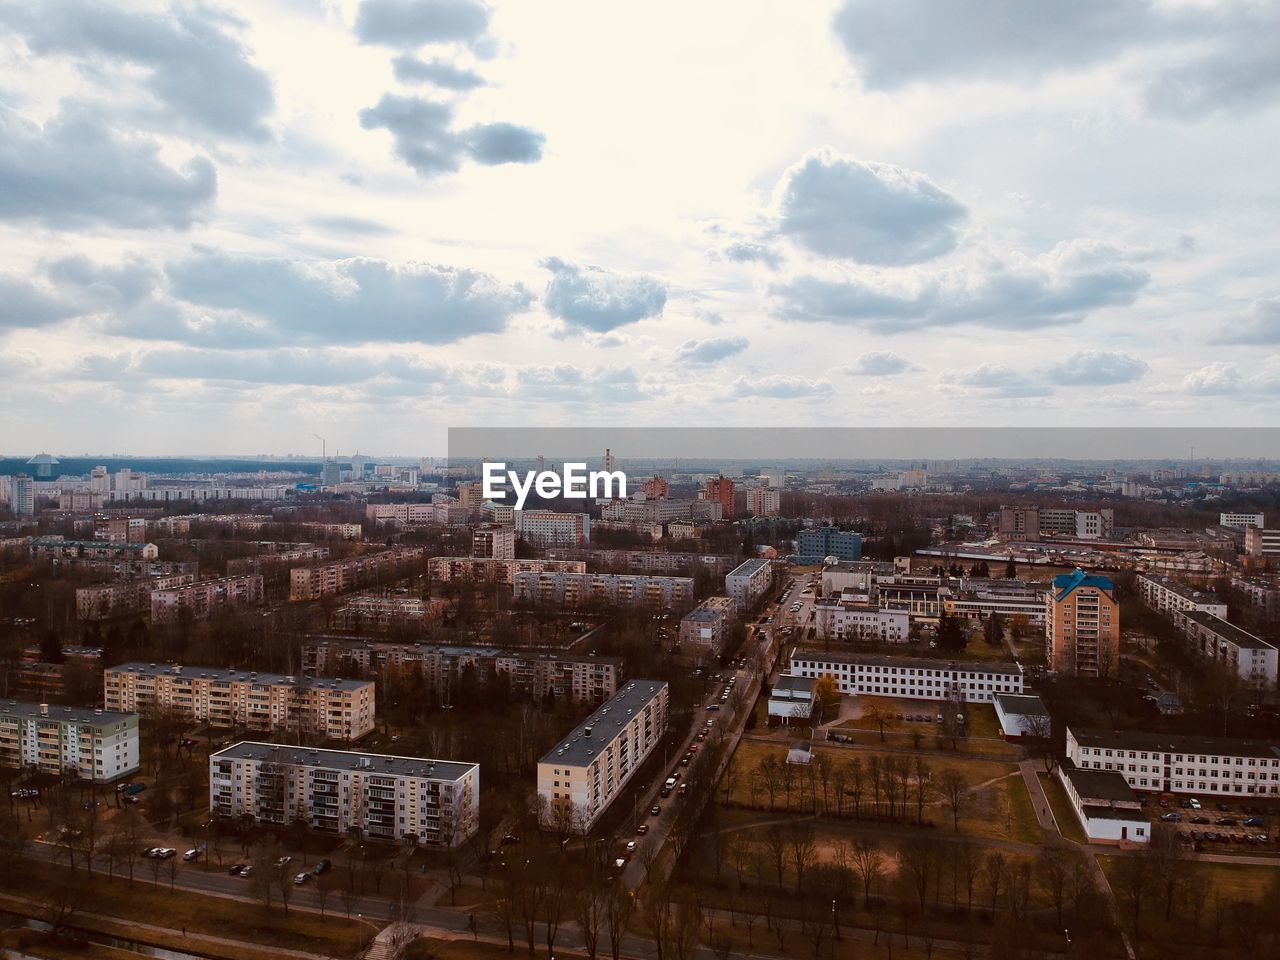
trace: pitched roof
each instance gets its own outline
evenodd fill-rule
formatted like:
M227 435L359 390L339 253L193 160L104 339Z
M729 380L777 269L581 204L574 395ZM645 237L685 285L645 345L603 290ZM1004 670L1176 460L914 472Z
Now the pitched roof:
M1087 574L1084 570L1078 569L1071 573L1058 575L1052 580L1052 588L1055 594L1055 599L1062 600L1074 590L1080 587L1092 587L1109 592L1114 591L1114 585L1110 578L1103 575L1097 575Z

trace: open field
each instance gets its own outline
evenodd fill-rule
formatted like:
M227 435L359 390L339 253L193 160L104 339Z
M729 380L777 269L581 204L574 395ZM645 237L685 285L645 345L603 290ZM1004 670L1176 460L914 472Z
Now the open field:
M1087 839L1064 789L1055 776L1046 777L1040 776L1040 782L1049 801L1052 812L1060 831L1065 838L1079 844L1087 843Z

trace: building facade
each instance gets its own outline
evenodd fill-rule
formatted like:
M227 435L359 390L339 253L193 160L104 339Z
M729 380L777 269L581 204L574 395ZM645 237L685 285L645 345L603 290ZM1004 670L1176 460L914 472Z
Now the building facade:
M218 611L229 607L259 605L264 601L264 582L261 574L196 581L168 588L153 590L150 595L151 620L157 624L176 623L185 618L194 622L207 619Z
M1261 513L1225 513L1220 513L1219 525L1236 528L1243 530L1250 526L1265 528L1265 515Z
M472 556L479 558L506 560L513 560L515 556L516 530L512 525L486 524L474 529L472 536Z
M479 815L479 768L477 764L331 750L320 750L245 741L210 755L210 813L223 818L251 817L258 823L283 824L302 819L312 829L341 836L355 830L368 839L412 841L427 847L456 848L477 832Z
M440 556L431 558L428 562L428 575L430 580L441 583L456 582L475 582L512 584L516 573L586 573L587 562L579 560L554 560L532 559L505 560L481 558Z
M1280 557L1280 529L1266 529L1259 527L1248 527L1245 531L1245 553L1252 558Z
M728 638L729 628L735 619L736 607L732 599L723 596L708 598L688 613L681 619L679 637L681 645L685 652L710 657L718 657L723 653Z
M781 510L781 491L775 488L766 486L758 486L750 489L747 495L747 506L748 512L755 516L766 517L780 516Z
M821 641L894 644L907 642L910 638L910 619L906 610L892 609L831 597L819 599L814 606L814 623L815 639Z
M1199 656L1225 664L1248 685L1260 690L1273 688L1277 680L1277 650L1275 646L1216 616L1197 610L1177 611L1173 616L1174 625L1183 633L1193 651Z
M1120 613L1113 583L1108 577L1087 574L1080 569L1072 573L1056 576L1044 596L1046 637L1046 656L1049 669L1065 673L1093 677L1112 676L1119 666Z
M400 578L417 572L426 552L421 548L398 548L366 554L313 567L295 568L290 572L290 601L310 600L374 585L381 581Z
M1270 741L1134 732L1121 732L1069 727L1066 732L1066 755L1078 768L1119 771L1133 789L1179 793L1280 796L1280 747Z
M842 531L830 525L818 528L799 531L797 538L797 555L803 561L821 562L828 557L834 557L838 560L847 561L857 561L861 559L861 535L853 531Z
M513 580L513 598L518 601L574 607L601 604L635 607L640 606L669 609L689 608L695 602L693 578L641 575L635 574L536 573L516 573Z
M537 763L537 788L540 805L540 821L545 828L586 834L624 788L667 731L668 684L654 680L633 680L580 724Z
M530 543L540 547L584 545L590 541L590 519L587 514L573 513L562 513L546 510L516 510L515 515L516 530L518 535Z
M1022 667L1016 663L974 662L952 661L798 649L791 654L787 673L798 676L816 678L828 675L834 678L841 694L857 694L930 700L959 700L967 702L991 703L997 694L1018 694L1024 692Z
M77 588L76 593L77 618L83 621L103 620L118 616L149 612L152 591L167 590L194 583L196 578L189 573L145 579L130 580Z
M351 742L373 732L375 720L375 691L373 681L291 676L178 665L159 665L136 662L109 667L104 673L104 702L108 709L143 713L156 710L169 711L215 727L268 731L299 730Z
M1146 605L1159 612L1171 617L1177 612L1200 611L1225 619L1228 614L1227 604L1221 602L1215 594L1205 592L1168 577L1145 573L1137 575L1136 582L1141 596Z
M11 768L36 768L45 773L57 775L72 772L81 780L96 783L109 783L137 772L139 768L139 730L137 714L7 700L0 702L0 763Z
M733 600L740 615L749 610L767 594L773 583L773 567L769 560L761 558L754 558L745 561L726 575L725 583L727 595Z

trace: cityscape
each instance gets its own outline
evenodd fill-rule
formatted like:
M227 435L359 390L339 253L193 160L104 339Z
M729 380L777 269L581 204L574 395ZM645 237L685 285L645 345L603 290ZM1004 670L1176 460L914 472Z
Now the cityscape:
M1256 0L852 0L533 4L507 0L0 0L0 789L0 958L207 960L1231 960L1280 956L1280 352L1274 145L1280 141L1280 6Z

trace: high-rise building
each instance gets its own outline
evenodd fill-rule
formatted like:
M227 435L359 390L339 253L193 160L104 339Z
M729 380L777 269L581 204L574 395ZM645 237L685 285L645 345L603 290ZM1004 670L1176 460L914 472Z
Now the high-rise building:
M475 529L472 536L472 557L479 558L509 560L515 558L515 548L516 532L514 526L493 524L485 524Z
M10 484L10 504L12 512L18 516L33 516L35 512L34 501L34 484L32 478L26 474L18 474L12 477Z
M26 702L0 701L0 764L20 769L37 768L42 772L62 776L73 770L82 782L107 783L136 772L139 768L139 730L137 714Z
M654 476L647 478L641 482L641 492L647 497L651 499L657 499L669 497L670 491L670 483L664 478L655 474Z
M1119 665L1120 614L1113 583L1107 576L1091 575L1080 569L1055 577L1045 594L1046 614L1046 653L1049 669L1065 673L1096 677L1113 675Z
M759 486L749 490L747 496L747 508L749 513L759 517L771 517L779 515L781 506L780 491L771 487Z
M719 474L719 477L707 479L704 494L704 499L720 502L723 509L722 516L729 519L735 515L735 486L733 481Z
M857 561L861 559L861 535L853 531L842 531L833 526L824 526L819 528L800 531L797 538L797 557L819 563L827 557L835 557L839 560L848 561Z
M589 542L590 536L589 515L577 513L562 513L546 510L519 510L515 512L517 533L529 542L539 546L577 546Z

